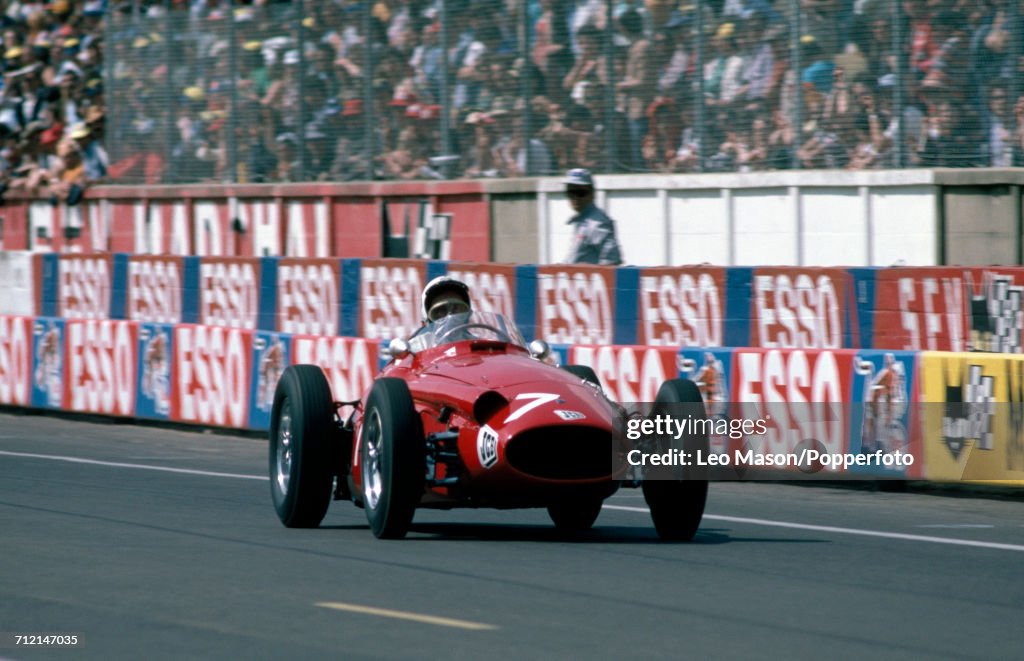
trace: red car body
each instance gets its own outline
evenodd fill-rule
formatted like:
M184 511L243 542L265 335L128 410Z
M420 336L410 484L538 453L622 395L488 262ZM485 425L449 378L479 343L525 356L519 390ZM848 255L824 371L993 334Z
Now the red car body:
M518 344L489 340L465 340L412 354L389 364L379 376L401 378L408 384L427 438L455 430L459 464L438 462L428 465L428 487L420 507L484 506L501 508L546 506L550 499L573 488L611 495L621 475L613 474L613 426L617 408L597 387L574 374L538 360ZM352 492L358 494L363 490L360 464L362 419L357 411L351 466ZM445 423L438 419L444 407L452 410ZM446 486L446 477L455 483Z

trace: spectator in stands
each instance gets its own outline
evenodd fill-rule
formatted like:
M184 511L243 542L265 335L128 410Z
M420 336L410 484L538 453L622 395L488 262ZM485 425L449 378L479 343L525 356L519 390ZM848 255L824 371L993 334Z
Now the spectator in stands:
M736 23L727 22L720 25L712 40L715 56L704 65L704 77L705 105L711 108L729 109L742 85L743 58L740 54L736 34Z
M599 41L601 34L592 24L582 26L577 33L577 41L579 45L579 53L573 66L563 79L562 87L566 93L571 93L576 84L584 81L608 85L608 66L603 53L600 48Z
M1007 90L999 85L989 86L986 119L986 130L988 165L995 167L1010 167L1014 165L1014 146L1011 133L1012 127L1008 110Z
M629 47L622 78L616 83L616 89L624 95L626 116L628 121L629 160L627 164L629 168L637 171L643 169L644 165L642 150L643 140L647 132L647 109L653 100L655 87L655 74L658 65L651 52L651 41L644 35L641 16L636 10L630 9L620 15L617 22L619 31L629 42Z

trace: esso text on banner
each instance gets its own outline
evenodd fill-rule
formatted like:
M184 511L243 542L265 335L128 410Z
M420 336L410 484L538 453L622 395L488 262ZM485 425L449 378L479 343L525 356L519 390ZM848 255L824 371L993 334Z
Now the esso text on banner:
M245 427L248 419L249 383L252 337L250 331L195 325L181 325L175 328L174 345L175 362L173 368L174 393L172 397L172 419L182 422L195 422L240 428Z
M332 392L333 399L337 401L351 401L361 398L371 385L374 377L377 373L377 342L354 338L294 336L292 340L292 349L291 353L293 364L316 364L324 371Z
M109 257L90 257L75 255L61 255L59 263L60 280L59 285L59 316L66 318L89 319L108 319L110 314L111 286L111 269Z
M541 266L538 276L538 317L541 337L549 342L561 344L611 344L613 340L614 312L612 304L613 274L611 268L603 271L552 269Z
M135 322L123 321L69 320L66 326L67 348L67 377L65 381L71 410L109 415L132 416L135 410L137 351L137 326Z
M202 261L200 269L200 289L201 303L199 320L201 324L234 328L256 329L259 311L259 268L257 260L251 260L206 258Z
M680 272L675 269L645 269L640 278L640 316L641 322L639 344L655 346L709 347L721 346L723 338L723 285L707 272Z
M182 319L182 262L180 258L163 258L132 256L128 264L128 295L127 316L130 320L151 323L180 323Z
M457 268L450 268L448 275L465 283L469 288L474 308L479 311L498 313L510 319L514 319L515 299L514 285L515 279L514 267L495 265L461 265Z
M31 402L32 344L32 320L28 317L0 316L0 404L28 406Z
M769 420L767 433L760 437L769 452L793 452L800 442L812 439L822 443L827 452L845 452L847 448L847 405L851 388L852 360L847 352L788 350L737 350L733 356L735 373L732 389L743 418Z
M754 346L765 348L842 348L843 338L843 317L840 298L833 278L827 274L795 273L755 273L753 280L753 318Z
M278 266L277 284L278 318L277 330L281 332L332 336L338 334L340 271L337 261L333 264L319 261L288 259L282 259Z
M404 265L364 265L361 270L360 296L361 318L361 336L368 339L389 339L395 337L407 337L421 325L420 297L424 283L424 272L422 266Z
M572 346L568 352L568 363L588 366L593 369L609 397L620 402L653 402L662 383L677 376L676 360L677 354L675 349L634 346Z

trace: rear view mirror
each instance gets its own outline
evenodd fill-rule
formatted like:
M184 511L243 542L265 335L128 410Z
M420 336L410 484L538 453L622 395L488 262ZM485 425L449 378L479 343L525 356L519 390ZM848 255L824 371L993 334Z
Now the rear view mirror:
M539 360L544 360L551 354L550 347L545 341L538 339L531 341L528 347L531 356Z
M392 359L398 360L402 359L411 354L411 350L408 342L401 338L392 338L388 345L388 353Z

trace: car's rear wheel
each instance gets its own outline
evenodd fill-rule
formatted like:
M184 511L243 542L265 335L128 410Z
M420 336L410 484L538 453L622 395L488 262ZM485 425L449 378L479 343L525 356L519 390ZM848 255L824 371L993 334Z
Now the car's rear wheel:
M363 502L370 527L375 537L397 539L406 535L425 487L425 445L422 423L407 385L403 380L395 378L380 378L375 382L368 398L362 426L360 458Z
M297 365L288 367L279 379L274 396L270 428L269 466L272 497L275 509L280 520L287 527L317 527L325 516L331 497L335 463L332 459L331 439L334 422L331 392L322 370L314 365Z
M708 481L705 472L691 468L684 470L680 480L675 476L653 476L667 479L643 479L642 488L656 531L661 539L674 541L684 541L692 539L696 533L704 513L708 488ZM686 379L673 379L662 384L655 399L655 414L660 410L670 412L677 416L684 414L696 419L703 419L706 415L700 391L696 384ZM694 459L698 450L706 457L709 449L707 434L690 434L684 437L684 450ZM659 405L682 404L686 406L675 409Z
M582 379L595 385L601 387L600 381L593 369L589 366L583 365L568 364L560 366L560 368L575 375Z
M596 520L602 508L603 499L590 497L588 498L579 498L565 499L549 505L547 509L550 517L556 528L563 532L582 532L590 529Z

